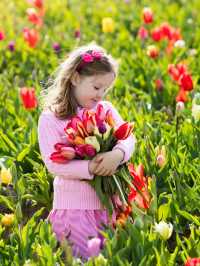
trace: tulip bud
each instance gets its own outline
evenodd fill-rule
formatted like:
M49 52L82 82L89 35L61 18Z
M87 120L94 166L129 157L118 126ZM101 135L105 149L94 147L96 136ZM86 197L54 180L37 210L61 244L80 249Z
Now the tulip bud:
M157 156L157 164L160 166L158 167L163 167L165 164L165 157L161 154Z
M152 58L154 58L158 57L159 53L159 52L158 48L154 45L149 45L147 48L147 55Z
M104 123L101 123L98 127L100 133L103 134L106 132L106 127Z
M200 120L200 105L194 104L192 106L192 116L194 117L195 121L196 122Z
M177 101L176 108L176 109L178 112L183 110L184 108L184 102L180 101L178 103Z
M6 184L6 185L10 184L12 180L12 176L10 170L11 169L7 169L3 167L1 170L0 177L0 183Z
M101 242L100 238L96 237L95 237L91 239L89 241L88 239L87 246L88 244L88 249L90 256L97 256L99 254L100 250L100 246Z
M3 226L8 227L12 225L14 221L14 214L6 214L2 217L1 221L2 225L5 225Z
M98 255L99 256L95 258L95 263L98 263L95 265L99 265L104 266L108 265L108 263L107 265L108 261L101 253Z
M143 9L143 17L144 23L148 24L153 22L153 13L151 9L152 8L146 7L144 8Z
M160 222L158 223L160 224L155 223L155 232L157 232L163 240L166 240L170 238L172 234L173 230L173 225L171 223L167 224L166 222L162 221Z

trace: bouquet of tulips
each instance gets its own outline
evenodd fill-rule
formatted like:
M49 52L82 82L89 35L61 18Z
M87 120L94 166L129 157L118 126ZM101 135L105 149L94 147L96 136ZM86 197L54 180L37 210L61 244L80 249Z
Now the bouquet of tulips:
M96 112L90 110L84 109L82 117L76 116L72 117L64 129L66 135L67 143L56 143L54 147L56 151L51 154L50 159L58 163L66 163L70 160L75 159L91 159L99 153L111 151L118 141L126 139L132 132L133 128L133 123L124 122L120 127L116 128L114 118L113 120L111 109L105 112L103 107L100 103L97 107ZM116 206L114 199L118 195L124 204L127 205L129 191L129 187L132 186L132 179L125 164L119 166L116 173L107 179L105 176L94 176L93 180L86 180L95 190L103 206L105 206L111 215Z

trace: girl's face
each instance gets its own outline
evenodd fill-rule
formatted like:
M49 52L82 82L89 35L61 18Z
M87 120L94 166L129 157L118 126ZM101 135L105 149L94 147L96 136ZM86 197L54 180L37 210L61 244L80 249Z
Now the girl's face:
M105 74L100 74L91 76L87 76L83 77L76 72L72 79L72 83L74 86L74 95L76 100L80 106L85 108L92 109L98 102L102 100L104 95L105 95L107 90L111 85L113 82L115 78L115 76L113 72L109 72Z

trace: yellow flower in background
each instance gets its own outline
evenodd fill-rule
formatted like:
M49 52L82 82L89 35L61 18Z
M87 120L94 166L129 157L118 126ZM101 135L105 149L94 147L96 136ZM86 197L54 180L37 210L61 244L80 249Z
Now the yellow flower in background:
M6 226L7 227L13 224L14 220L14 214L6 214L2 217L1 221L2 225Z
M10 169L6 169L4 166L1 170L0 175L0 183L7 184L7 185L11 183L12 179L12 175L11 174Z
M113 32L115 27L113 19L110 17L106 17L102 19L102 31L105 33L109 33Z

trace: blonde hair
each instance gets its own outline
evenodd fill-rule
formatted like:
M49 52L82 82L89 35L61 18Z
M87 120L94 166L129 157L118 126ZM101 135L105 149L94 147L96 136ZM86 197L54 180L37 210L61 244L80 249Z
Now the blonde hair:
M54 112L56 116L60 119L65 119L69 116L76 115L76 110L78 105L75 98L73 94L73 86L71 82L71 78L77 69L82 60L81 55L86 52L90 54L93 50L98 51L104 53L100 60L95 60L85 65L82 69L78 71L81 76L90 76L100 74L104 74L108 72L113 72L117 77L118 68L118 64L116 60L110 55L106 53L105 49L93 42L86 45L79 47L72 51L64 61L58 67L55 72L55 79L50 78L47 83L47 88L42 90L40 97L40 102L42 109L49 109Z

